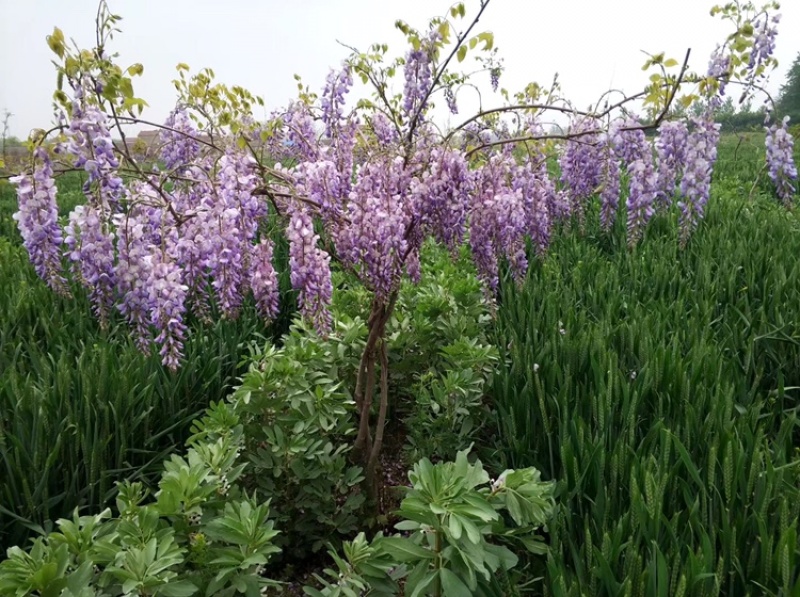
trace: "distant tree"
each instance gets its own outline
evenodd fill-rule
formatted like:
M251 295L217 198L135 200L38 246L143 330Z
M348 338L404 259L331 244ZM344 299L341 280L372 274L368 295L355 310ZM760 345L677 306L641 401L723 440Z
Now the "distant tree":
M781 87L780 94L778 101L777 109L780 116L789 115L793 124L800 123L800 54L799 52L787 74L786 83Z

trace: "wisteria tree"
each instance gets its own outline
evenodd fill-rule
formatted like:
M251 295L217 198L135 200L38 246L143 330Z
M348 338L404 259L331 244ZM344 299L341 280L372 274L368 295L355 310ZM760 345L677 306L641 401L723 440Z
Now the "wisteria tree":
M609 230L618 214L627 218L628 245L635 248L654 213L678 204L682 244L687 243L707 203L719 132L711 115L730 85L739 85L748 99L772 65L778 6L734 2L713 10L731 23L733 31L715 50L705 70L690 71L688 51L682 62L653 53L644 66L652 74L643 90L633 94L603 92L595 106L580 110L560 94L558 83L545 87L532 83L518 93L498 89L502 72L491 33L476 29L491 0L478 0L471 17L461 2L420 30L398 21L409 45L404 55L391 59L386 45L374 44L365 53L355 50L339 68L331 71L319 96L300 84L298 99L263 122L253 117L253 107L264 103L242 88L217 84L209 68L191 76L187 65L178 65L176 108L162 125L140 119L145 102L135 96L131 79L142 72L141 64L122 69L109 49L118 19L99 4L96 47L86 51L69 44L57 28L47 41L59 60L55 127L34 133L31 171L15 177L20 207L15 217L37 272L55 292L68 295L76 280L84 287L103 326L118 312L128 322L142 350L158 349L166 367L179 368L188 312L207 320L214 311L234 320L250 294L266 320L276 316L280 300L270 230L280 224L289 242L291 283L297 294L300 314L323 335L331 328L332 265L350 273L372 294L367 336L353 393L360 420L352 454L364 466L368 487L374 484L388 411L388 348L385 332L404 279L419 280L421 246L431 240L455 251L466 242L489 297L497 291L503 264L517 281L524 277L530 260L545 252L560 223L582 226L593 201L598 201L602 226ZM465 117L461 124L446 132L437 127L437 105L458 115L460 94L487 75L500 104ZM791 139L782 125L770 130L770 173L788 204L797 174L791 162ZM65 225L58 220L56 175L73 169L86 172L85 204L74 209ZM132 123L160 129L158 152L141 155L125 136ZM703 115L688 122L671 119L676 104L703 103ZM544 132L552 113L570 121L563 133ZM479 70L469 73L458 70L467 57L475 57ZM367 90L356 99L349 99L356 80ZM561 174L552 177L547 161L556 159Z

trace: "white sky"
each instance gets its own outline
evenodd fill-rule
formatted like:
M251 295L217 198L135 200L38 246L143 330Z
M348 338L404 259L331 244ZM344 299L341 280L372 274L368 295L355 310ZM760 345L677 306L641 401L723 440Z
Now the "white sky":
M145 65L144 76L135 80L136 93L152 106L143 116L161 121L176 101L172 84L177 62L187 62L194 71L209 65L222 83L238 84L263 97L270 109L285 105L297 92L292 75L298 72L313 89L320 89L330 67L338 66L348 53L336 40L364 49L372 42L388 42L391 54L405 52L401 34L393 28L398 17L421 29L430 17L446 13L452 1L445 0L109 0L110 9L123 17L114 45L124 66L138 61ZM583 108L612 86L634 92L645 86L647 75L640 70L645 58L641 51L661 52L681 61L687 48L692 47L691 68L704 72L712 49L730 30L708 14L714 0L493 0L475 31L492 30L506 69L500 84L515 92L532 80L547 86L558 71L564 95ZM92 47L97 0L0 0L0 110L12 111L11 133L24 138L32 128L45 127L52 122L51 98L56 77L45 38L56 25L83 47ZM782 65L771 77L769 90L777 92L792 61L800 50L800 0L784 0L776 55ZM468 15L474 14L479 0L465 0ZM485 100L484 107L499 103Z

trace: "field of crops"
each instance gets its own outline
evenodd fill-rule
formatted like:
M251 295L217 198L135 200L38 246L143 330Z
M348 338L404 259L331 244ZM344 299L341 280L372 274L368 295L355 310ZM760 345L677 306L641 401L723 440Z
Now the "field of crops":
M488 308L469 264L451 265L438 248L427 251L438 272L409 293L389 325L392 406L406 423L405 444L394 445L400 472L421 456L450 459L468 440L493 476L507 468L538 467L544 480L553 480L555 510L540 540L550 548L547 557L529 555L501 584L500 594L591 595L798 595L800 581L800 220L777 203L763 177L763 134L723 137L707 216L685 250L678 249L675 210L655 216L639 246L628 251L622 220L609 235L601 232L596 212L590 212L584 225L561 230L545 256L534 262L522 285L503 279L496 309ZM72 512L93 513L114 502L116 481L140 481L154 489L169 454L182 452L187 437L225 437L220 430L241 420L251 442L280 443L260 421L272 402L220 409L228 396L254 395L274 382L286 387L316 378L318 415L343 416L334 403L340 382L352 383L369 298L340 276L333 301L340 331L313 350L296 327L287 337L293 306L268 328L248 304L237 321L193 322L184 365L175 374L139 351L120 321L101 329L79 287L71 289L79 300L57 297L33 272L11 215L17 209L12 187L0 182L0 474L0 545L21 545ZM312 453L330 479L252 447L251 473L244 472L243 483L273 498L277 528L287 532L279 543L289 557L270 570L286 580L310 557L291 536L317 536L320 544L354 536L358 476L337 453ZM313 428L300 410L274 424L298 442L327 438L335 444L355 429L319 420ZM62 216L82 200L81 180L71 175L58 181ZM328 491L344 496L326 517L306 520L303 505L324 510ZM321 493L293 489L272 470L298 476ZM264 341L278 339L282 358L264 356ZM452 413L439 417L449 391L458 395ZM394 519L391 503L379 525ZM190 426L210 404L203 423Z

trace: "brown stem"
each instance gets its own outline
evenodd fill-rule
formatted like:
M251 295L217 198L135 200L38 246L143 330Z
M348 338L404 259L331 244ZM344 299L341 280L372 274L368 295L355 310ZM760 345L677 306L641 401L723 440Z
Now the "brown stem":
M362 399L362 407L360 411L359 431L353 447L354 457L358 460L363 460L363 455L371 453L372 447L372 440L370 426L370 414L374 392L375 374L375 357L374 352L372 350L366 363L366 385L364 395Z
M375 431L375 437L366 467L365 474L365 479L368 489L375 488L375 477L378 461L382 447L386 418L388 407L388 359L386 343L382 341L378 349L381 368L380 383L380 398L378 419Z
M369 332L366 344L361 357L357 377L354 398L359 414L362 410L364 391L364 376L366 373L367 363L371 356L372 351L377 341L379 334L375 323L380 314L381 305L377 301L373 301L370 315L367 324L367 328Z
M369 334L364 348L359 366L354 397L359 415L359 432L353 446L352 456L354 462L361 462L366 464L371 456L373 447L369 425L374 387L374 368L377 354L376 349L378 342L383 340L386 325L391 316L399 293L395 290L390 296L388 302L384 302L376 298L373 302L368 324Z

